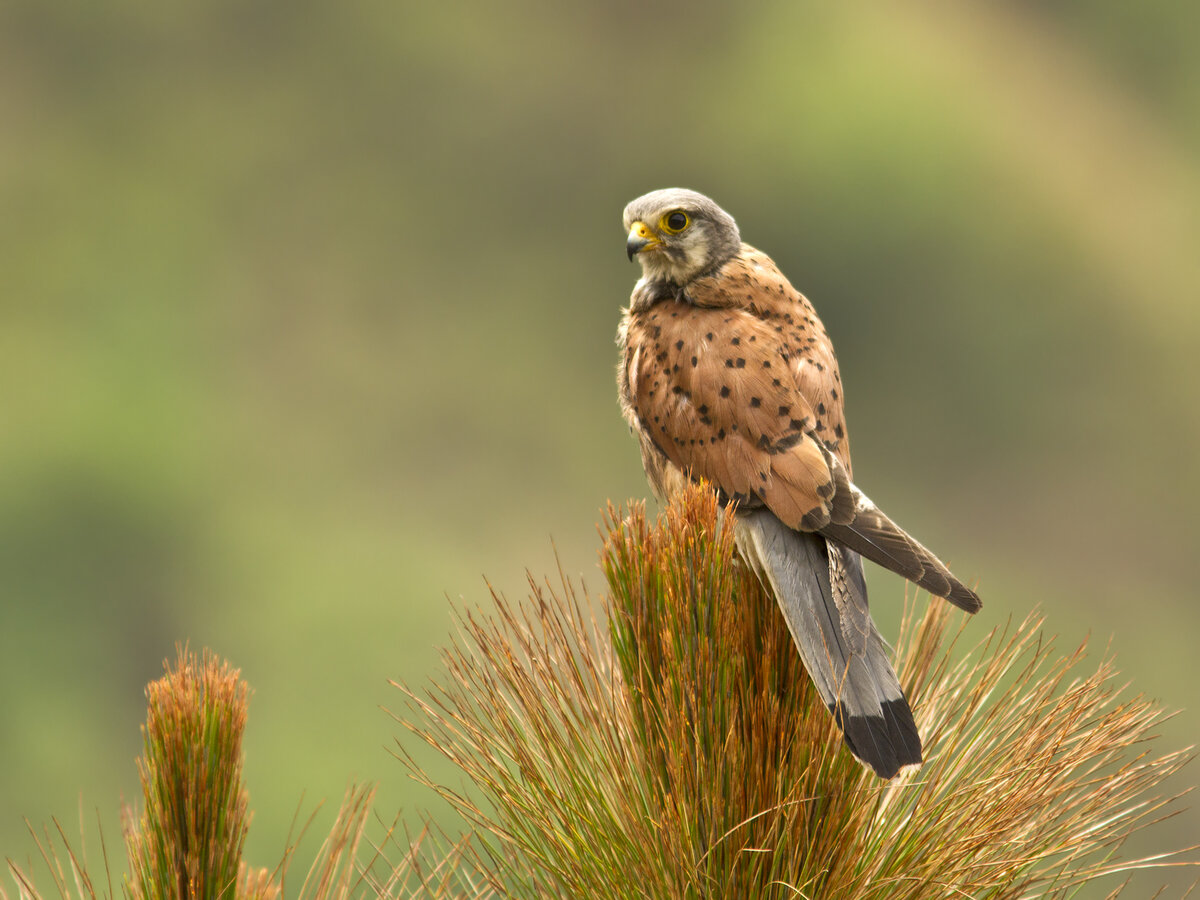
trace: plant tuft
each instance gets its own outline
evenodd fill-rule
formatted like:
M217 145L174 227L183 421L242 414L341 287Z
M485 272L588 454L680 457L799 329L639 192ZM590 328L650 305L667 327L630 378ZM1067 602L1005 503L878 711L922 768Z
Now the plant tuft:
M598 620L565 578L557 589L530 580L531 598L515 605L493 591L494 612L468 611L460 615L460 636L444 654L446 677L420 693L403 687L411 703L405 725L453 763L470 782L467 791L440 784L402 751L417 778L438 792L468 823L475 877L499 897L787 898L994 898L1069 897L1094 879L1170 864L1196 864L1175 854L1123 861L1118 854L1127 836L1169 814L1175 799L1158 795L1164 781L1188 762L1188 751L1155 753L1152 732L1166 717L1152 701L1122 693L1111 659L1089 666L1084 646L1061 655L1036 614L994 631L964 650L964 617L936 599L923 610L908 608L898 644L898 670L926 741L927 762L883 783L846 752L830 716L812 688L774 601L735 556L730 515L708 491L696 487L671 503L654 523L640 506L609 513L602 565L609 587L607 620Z

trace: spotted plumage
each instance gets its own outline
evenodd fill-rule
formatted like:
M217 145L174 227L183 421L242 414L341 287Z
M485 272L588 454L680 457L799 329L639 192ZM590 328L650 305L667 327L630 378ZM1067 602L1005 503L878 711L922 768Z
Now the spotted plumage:
M776 595L811 675L841 726L850 748L884 778L922 758L915 724L868 611L860 554L973 613L980 605L976 594L956 579L934 555L898 527L853 484L840 374L831 343L811 303L792 286L767 255L742 242L735 221L711 200L695 192L671 189L641 196L626 207L627 253L641 261L643 272L620 325L619 397L624 414L639 437L645 469L656 496L667 498L690 481L706 480L726 499L737 501L738 549Z

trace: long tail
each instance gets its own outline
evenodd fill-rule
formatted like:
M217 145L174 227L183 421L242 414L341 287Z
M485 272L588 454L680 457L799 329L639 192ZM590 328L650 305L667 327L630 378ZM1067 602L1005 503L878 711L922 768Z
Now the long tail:
M791 530L766 509L738 511L735 531L740 552L775 595L803 661L822 698L834 716L852 753L884 779L893 777L902 766L921 763L921 742L912 713L888 658L886 645L870 617L860 555L817 534Z

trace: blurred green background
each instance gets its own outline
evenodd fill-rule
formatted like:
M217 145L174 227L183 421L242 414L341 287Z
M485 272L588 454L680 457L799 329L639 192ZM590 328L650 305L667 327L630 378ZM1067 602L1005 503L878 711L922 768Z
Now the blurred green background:
M970 635L1041 605L1066 650L1090 634L1097 658L1110 645L1132 686L1183 712L1162 728L1164 752L1200 739L1195 572L1200 462L1200 5L1163 0L1036 3L605 3L147 2L80 3L10 0L0 5L0 715L0 857L34 852L23 825L101 808L112 853L118 801L136 798L144 688L180 639L230 658L255 689L246 741L253 863L274 864L298 804L338 799L349 779L380 780L382 813L438 807L387 753L399 729L379 707L403 707L388 678L426 684L452 627L446 596L485 604L486 578L512 598L557 564L598 592L596 523L605 502L647 495L636 447L616 410L613 332L637 271L624 259L623 204L645 190L679 184L712 194L817 305L840 352L859 484L981 591L986 604ZM873 602L886 633L894 635L904 584L873 571ZM1190 810L1135 851L1196 841L1200 814Z

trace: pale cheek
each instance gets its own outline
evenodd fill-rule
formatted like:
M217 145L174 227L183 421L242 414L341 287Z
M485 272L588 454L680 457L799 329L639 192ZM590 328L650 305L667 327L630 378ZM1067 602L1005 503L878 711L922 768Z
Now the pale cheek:
M708 255L706 246L702 245L698 245L689 248L686 255L687 261L687 267L689 271L694 272L700 270L707 262Z
M651 280L660 279L672 279L678 281L686 281L694 274L704 268L708 262L708 247L706 241L701 240L682 248L683 255L682 259L658 252L650 251L639 255L645 277Z

